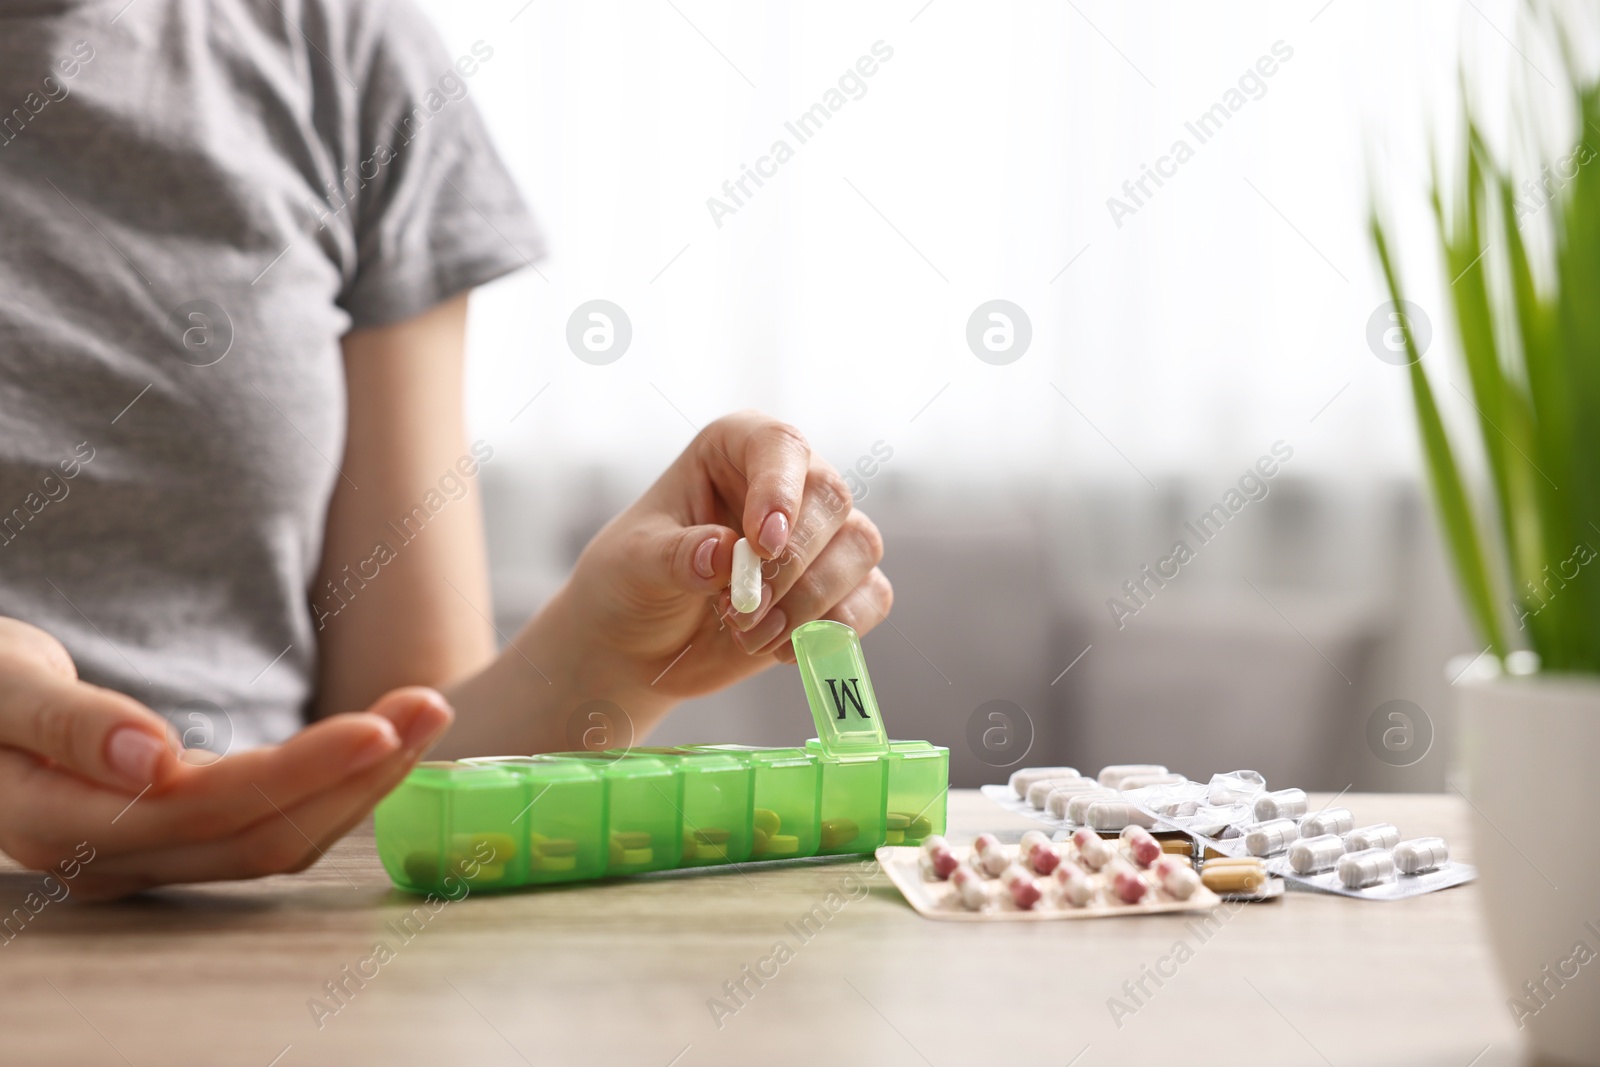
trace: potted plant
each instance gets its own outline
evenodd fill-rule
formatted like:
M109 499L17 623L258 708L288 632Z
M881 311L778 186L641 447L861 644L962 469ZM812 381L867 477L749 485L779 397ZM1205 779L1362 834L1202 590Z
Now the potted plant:
M1600 81L1582 76L1564 49L1566 149L1537 172L1509 165L1509 153L1493 149L1469 107L1453 174L1433 177L1432 202L1466 379L1459 388L1475 411L1473 432L1453 435L1445 427L1422 361L1414 306L1405 303L1384 227L1374 211L1370 230L1403 343L1428 476L1448 551L1484 652L1457 683L1465 788L1491 938L1505 985L1506 1009L1543 1063L1600 1063L1600 853L1585 832L1597 809L1592 789L1600 780ZM1483 487L1468 486L1456 457L1468 440L1483 458Z

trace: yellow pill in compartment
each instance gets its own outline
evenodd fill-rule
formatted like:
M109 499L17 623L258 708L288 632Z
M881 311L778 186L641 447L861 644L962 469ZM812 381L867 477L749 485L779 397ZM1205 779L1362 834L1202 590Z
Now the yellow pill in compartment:
M611 841L616 845L624 849L632 849L649 848L654 844L649 831L614 831L611 835Z
M900 845L904 843L905 839L905 831L902 829L890 829L885 831L885 844L890 845Z
M533 850L539 857L564 857L576 855L579 846L576 840L568 838L552 838L533 832L530 836Z
M491 862L503 863L513 858L516 852L515 842L510 835L496 832L472 832L452 835L452 850L465 856L469 856L480 863Z
M774 835L768 839L766 850L767 856L775 856L790 855L798 853L800 844L799 837L795 835Z
M752 857L759 857L768 851L772 835L760 828L754 828L752 834L752 846L751 853Z
M577 859L575 855L554 856L547 855L541 857L537 864L537 869L546 872L557 873L575 870Z
M930 819L924 815L912 819L906 830L906 843L910 844L919 842L933 832L933 827Z
M821 826L821 844L823 848L835 848L844 846L857 838L860 832L859 827L853 820L842 818L824 820Z
M768 837L778 833L781 827L781 819L777 812L772 810L758 807L753 810L753 827L757 830L764 832Z
M891 813L886 814L886 828L889 830L904 831L909 827L912 817L904 813Z

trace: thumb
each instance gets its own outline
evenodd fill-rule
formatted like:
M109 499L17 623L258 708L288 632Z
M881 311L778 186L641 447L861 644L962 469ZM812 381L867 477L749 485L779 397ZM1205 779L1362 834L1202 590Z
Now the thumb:
M713 596L729 585L732 568L733 545L741 536L728 527L710 524L684 527L668 521L646 535L642 550L636 557L641 578L650 585L703 596Z
M136 792L164 780L177 764L165 720L131 697L93 685L40 672L20 672L13 670L0 673L0 743L38 755L99 784Z

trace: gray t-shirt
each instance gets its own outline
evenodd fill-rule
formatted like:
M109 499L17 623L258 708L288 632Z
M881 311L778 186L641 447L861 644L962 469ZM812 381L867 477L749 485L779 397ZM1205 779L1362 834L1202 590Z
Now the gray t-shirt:
M426 19L405 0L0 0L0 613L36 624L64 641L85 679L132 694L204 743L206 722L189 712L220 706L211 746L237 748L283 738L303 725L316 674L317 636L309 602L346 432L346 390L339 341L349 329L396 322L527 263L540 252L540 239L469 98L472 79L495 54L485 41L449 56Z

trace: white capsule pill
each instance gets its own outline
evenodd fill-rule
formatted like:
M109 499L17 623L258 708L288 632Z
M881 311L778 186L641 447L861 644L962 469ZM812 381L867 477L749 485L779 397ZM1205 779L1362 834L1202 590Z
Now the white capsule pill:
M1082 868L1071 862L1062 862L1051 875L1051 884L1059 900L1073 907L1081 907L1087 904L1092 897L1094 891L1092 879L1086 874Z
M1346 808L1330 808L1304 817L1299 824L1302 837L1311 838L1330 834L1341 835L1350 832L1354 824L1353 814Z
M1344 838L1347 852L1355 852L1373 848L1393 848L1400 840L1400 830L1392 823L1380 823L1352 830Z
M1053 818L1065 820L1068 816L1068 805L1072 797L1087 792L1105 792L1091 779L1083 779L1078 782L1056 785L1050 791L1043 806L1045 811Z
M1131 803L1119 800L1103 800L1089 805L1086 810L1084 822L1093 829L1109 831L1122 829L1130 825L1135 825L1147 828L1154 825L1153 818Z
M957 898L965 909L975 911L982 910L991 900L991 891L989 886L980 875L967 868L961 868L952 873L949 881L956 891Z
M1439 837L1424 837L1401 842L1393 848L1394 864L1402 875L1415 875L1434 870L1449 862L1449 849L1444 839Z
M1113 800L1118 798L1119 794L1113 790L1096 790L1075 794L1069 799L1066 810L1068 820L1081 825L1086 821L1087 811L1090 805L1101 800Z
M1265 779L1260 773L1252 770L1240 770L1213 776L1208 789L1208 802L1213 805L1223 805L1247 801L1251 799L1265 788Z
M1120 781L1127 777L1138 775L1159 775L1168 773L1168 768L1162 765L1110 765L1105 767L1099 772L1098 780L1101 785L1110 788L1120 788Z
M1030 806L1037 809L1043 809L1047 798L1053 789L1059 785L1070 789L1080 782L1084 783L1085 787L1098 788L1095 784L1085 779L1074 777L1036 779L1026 788L1025 799Z
M1258 822L1280 819L1295 819L1305 814L1308 809L1308 800L1304 791L1296 788L1291 788L1272 792L1264 793L1257 797L1254 803L1254 816Z
M1088 828L1081 828L1074 833L1073 841L1077 848L1080 862L1089 871L1098 871L1112 861L1115 855L1115 850L1093 830Z
M1030 786L1036 781L1052 778L1073 778L1080 777L1078 770L1071 767L1047 767L1043 768L1024 768L1013 772L1009 779L1009 785L1019 798L1025 798Z
M1337 873L1344 886L1351 889L1362 889L1388 881L1394 876L1394 859L1388 850L1374 848L1344 855L1337 862Z
M1129 775L1120 779L1116 787L1120 790L1130 790L1149 786L1178 784L1188 781L1183 775L1168 773L1148 774Z
M752 613L759 608L762 594L761 561L746 538L740 538L734 545L730 595L733 609L742 614Z
M1343 840L1333 833L1294 841L1289 847L1288 856L1290 866L1297 874L1308 875L1333 869L1344 852Z
M1261 857L1272 856L1285 850L1299 835L1298 827L1292 819L1276 819L1263 822L1245 828L1244 835L1246 848L1252 856Z
M945 838L937 834L930 834L922 840L920 847L923 852L929 854L947 848L948 844Z

